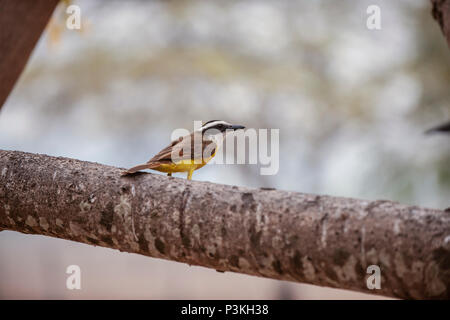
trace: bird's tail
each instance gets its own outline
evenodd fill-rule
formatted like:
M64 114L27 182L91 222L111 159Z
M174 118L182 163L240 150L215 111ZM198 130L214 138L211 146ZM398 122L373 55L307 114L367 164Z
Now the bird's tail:
M132 174L140 170L147 169L151 167L151 165L147 163L148 164L143 164L135 166L122 172L122 175Z

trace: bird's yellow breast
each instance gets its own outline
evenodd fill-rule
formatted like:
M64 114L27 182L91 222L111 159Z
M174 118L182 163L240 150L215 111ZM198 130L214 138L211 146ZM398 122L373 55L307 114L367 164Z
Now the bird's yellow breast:
M183 172L187 172L199 169L200 168L207 164L215 155L215 153L210 157L202 160L198 159L197 160L191 159L182 160L174 163L162 164L159 166L151 169L156 170L162 172L168 173Z

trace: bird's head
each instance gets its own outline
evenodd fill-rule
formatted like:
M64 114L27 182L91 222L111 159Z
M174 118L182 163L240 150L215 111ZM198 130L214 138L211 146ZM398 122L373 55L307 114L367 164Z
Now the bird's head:
M222 138L224 137L226 133L236 131L234 130L244 129L245 127L241 125L234 125L222 120L211 120L201 125L203 126L197 130L201 131L203 135L207 138Z

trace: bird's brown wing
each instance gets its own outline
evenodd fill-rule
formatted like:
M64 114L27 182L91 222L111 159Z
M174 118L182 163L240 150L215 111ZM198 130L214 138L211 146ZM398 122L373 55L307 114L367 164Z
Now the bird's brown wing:
M172 141L170 145L163 149L148 161L147 163L162 162L169 162L173 161L171 159L172 150L174 146L182 141L184 137L181 137L177 140Z
M146 163L165 163L175 161L191 159L200 159L204 156L206 158L210 156L215 152L216 144L212 141L203 139L201 133L197 132L184 137L180 137L178 140L173 141L170 145L163 149ZM201 139L202 147L200 148L195 148L194 141L195 143L195 139ZM206 147L208 150L208 154L203 154ZM174 155L177 159L172 159Z

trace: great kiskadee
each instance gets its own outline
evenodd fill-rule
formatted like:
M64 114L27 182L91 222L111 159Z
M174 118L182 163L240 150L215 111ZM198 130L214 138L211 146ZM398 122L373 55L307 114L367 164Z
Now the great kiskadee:
M169 177L173 173L180 172L187 172L187 179L191 180L194 171L204 166L214 157L217 150L221 145L227 133L240 129L246 128L240 125L233 125L225 121L219 120L212 120L203 124L203 126L189 135L181 137L177 140L173 141L170 145L163 149L146 163L135 166L123 172L122 174L131 174L144 169L151 169L167 173Z

